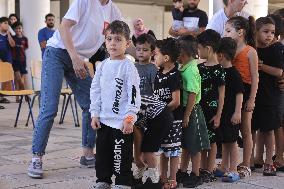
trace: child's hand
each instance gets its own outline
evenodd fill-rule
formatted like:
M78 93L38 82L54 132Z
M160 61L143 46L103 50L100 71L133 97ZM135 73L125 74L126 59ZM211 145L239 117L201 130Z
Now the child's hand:
M124 120L123 125L123 129L122 130L123 134L131 134L133 131L133 123L126 120Z
M182 121L182 128L186 128L190 125L188 125L189 121L189 116L184 116L183 120Z
M234 112L234 113L231 119L231 123L234 125L240 124L241 122L241 112Z
M91 125L94 130L100 129L101 128L99 118L97 117L93 117L92 120Z
M252 112L253 111L255 106L255 102L254 99L250 98L249 97L249 101L248 99L245 105L245 110L248 112Z
M217 128L221 125L220 124L221 115L216 114L210 121L210 123L213 122L213 126L215 130Z

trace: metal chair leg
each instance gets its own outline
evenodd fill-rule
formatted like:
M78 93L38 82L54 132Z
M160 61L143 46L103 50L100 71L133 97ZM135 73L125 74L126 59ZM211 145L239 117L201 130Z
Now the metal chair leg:
M63 124L65 117L69 102L70 102L71 97L72 96L68 95L66 103L64 109L61 121L61 124Z
M33 108L34 103L37 96L39 96L39 94L35 94L33 97L33 98L31 102L31 108ZM29 112L29 113L25 127L26 126L27 128L31 114L31 112Z
M16 119L14 126L15 129L17 126L17 124L20 112L22 104L23 98L25 96L21 96L20 98L20 102L18 108Z
M29 114L31 117L33 125L33 128L35 128L34 120L32 110L32 105L30 101L30 99L28 99L29 113Z
M79 119L78 112L77 103L75 95L74 96L75 110L77 121L77 126L75 125L77 127L80 127Z
M63 122L63 114L66 104L65 105L66 100L66 96L64 93L63 98L64 96L63 101L63 102L61 111L59 124L62 124Z
M70 102L72 113L75 126L76 127L78 127L79 124L78 123L77 118L75 114L77 113L75 111L77 110L74 110L72 99L72 97L70 94ZM76 104L75 97L74 99L74 103Z

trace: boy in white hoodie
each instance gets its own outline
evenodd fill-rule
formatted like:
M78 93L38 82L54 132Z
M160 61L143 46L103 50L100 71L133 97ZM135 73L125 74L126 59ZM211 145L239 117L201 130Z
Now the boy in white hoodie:
M132 173L131 169L132 165L133 149L133 125L137 119L137 114L140 108L141 100L139 87L140 79L137 70L132 62L125 57L125 51L130 43L130 30L127 24L121 21L114 21L106 28L106 47L110 57L102 62L98 67L91 86L90 94L91 102L90 109L92 120L92 128L97 129L96 152L96 171L97 181L96 189L104 188L111 188L111 178L113 174L116 176L114 188L125 189L131 188L132 177Z

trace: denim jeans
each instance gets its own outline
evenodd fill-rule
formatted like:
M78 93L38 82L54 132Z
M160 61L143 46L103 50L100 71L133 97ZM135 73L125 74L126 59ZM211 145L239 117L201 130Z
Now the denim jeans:
M71 59L67 51L63 49L59 49L50 47L47 47L44 54L42 66L41 85L41 105L38 118L37 119L33 135L32 148L33 154L40 155L44 155L48 140L49 136L54 120L54 119L57 114L60 95L63 81L63 77L65 77L68 84L72 90L82 110L82 148L94 148L95 142L96 132L92 129L91 124L91 117L89 112L90 100L90 88L92 80L90 76L84 79L80 79L76 77L73 67Z

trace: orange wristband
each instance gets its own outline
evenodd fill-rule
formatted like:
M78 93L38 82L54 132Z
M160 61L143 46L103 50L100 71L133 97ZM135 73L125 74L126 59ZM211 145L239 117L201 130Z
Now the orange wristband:
M133 123L134 121L134 117L130 115L126 117L125 120L127 123Z

